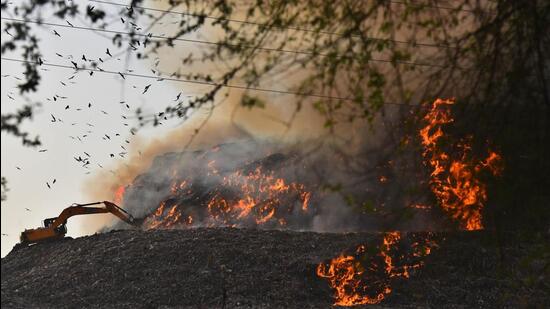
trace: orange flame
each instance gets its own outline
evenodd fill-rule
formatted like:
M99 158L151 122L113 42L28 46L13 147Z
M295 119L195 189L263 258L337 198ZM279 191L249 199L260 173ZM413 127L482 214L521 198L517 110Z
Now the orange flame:
M283 178L277 178L272 173L263 173L260 168L256 168L255 170L247 175L243 175L239 172L235 172L223 178L222 187L237 189L241 198L234 200L226 200L219 194L213 197L208 204L208 210L212 219L217 223L226 225L236 220L245 220L251 218L259 225L263 224L277 217L277 213L285 211L284 207L287 207L286 213L291 212L290 205L284 205L288 196L294 196L302 202L302 210L307 211L310 196L310 192L305 191L305 187L301 184L295 183L287 183ZM284 221L278 219L272 221L284 226Z
M391 292L388 287L382 292L373 297L368 295L362 295L360 291L362 287L363 283L360 278L364 271L364 270L361 264L354 256L340 255L340 256L331 260L328 268L322 263L317 266L317 276L328 279L330 285L335 291L335 301L334 305L343 306L350 306L364 304L374 304L379 303L384 298L387 293Z
M123 184L116 189L114 199L114 203L120 206L121 206L124 200L124 196L126 188Z
M204 223L208 226L229 226L233 227L252 222L258 225L270 223L281 226L286 224L285 215L292 213L295 206L300 208L302 212L307 212L312 192L306 191L304 184L288 182L284 179L275 177L274 172L263 172L260 167L247 174L237 171L225 176L221 175L215 166L216 161L211 160L208 164L209 171L208 176L220 180L219 185L207 201L203 203L208 215ZM171 195L162 202L153 214L149 216L146 221L146 228L168 228L180 224L184 226L190 226L194 224L200 224L201 219L195 220L190 213L182 214L186 211L183 207L173 206L169 212L165 212L166 201L181 194L193 195L192 185L190 181L178 179L175 173L170 190ZM227 196L227 191L232 193ZM294 204L299 201L299 205Z
M486 185L479 180L477 173L486 168L495 176L500 173L500 164L501 158L499 154L489 151L488 157L477 164L471 155L470 137L462 140L453 146L456 150L455 155L451 156L441 149L440 144L445 135L442 127L454 121L449 107L455 103L454 99L437 99L433 103L429 112L425 115L424 120L427 124L419 133L424 147L423 155L428 165L432 168L430 184L432 191L443 209L454 219L458 221L461 228L468 230L478 230L483 228L482 219L482 210L487 198Z
M365 304L378 304L391 292L390 279L398 277L409 278L411 269L422 267L422 262L409 261L408 255L397 253L397 246L401 239L401 234L397 232L390 232L385 234L379 249L379 253L374 256L368 256L364 244L356 249L355 256L342 254L331 260L328 264L320 263L317 267L316 273L319 277L327 279L334 290L335 305L342 306L351 306ZM422 247L418 241L412 245L411 259L430 255L430 247L435 245L426 239L426 244ZM370 263L367 267L363 266L366 262Z
M431 209L431 206L422 204L412 204L407 207L411 208L424 210L428 210Z
M177 210L178 204L174 205L167 210L166 207L167 206L164 200L149 219L149 222L147 227L148 229L165 228L170 228L179 223L182 216L181 212ZM190 215L183 219L185 224L191 225L194 219Z

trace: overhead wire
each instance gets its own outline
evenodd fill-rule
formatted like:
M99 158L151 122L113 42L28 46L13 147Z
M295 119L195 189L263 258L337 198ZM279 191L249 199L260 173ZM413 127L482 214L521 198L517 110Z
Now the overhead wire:
M266 26L266 24L264 23L247 20L242 20L230 18L217 17L208 15L179 11L158 9L154 8L134 5L132 6L120 3L114 3L109 1L97 0L87 0L91 2L99 3L108 5L119 6L127 8L131 7L139 9L163 13L167 13L195 17L199 18L200 17L207 19L219 21L221 20L230 22L260 26ZM385 38L367 37L369 40L378 41L384 41L402 44L441 48L452 48L454 47L444 44L434 44L430 43L416 42L392 39ZM329 35L345 36L345 34L341 32L326 31L290 26L282 27L284 26L270 26L273 28L291 30L302 32L316 33L320 34ZM361 37L360 35L352 34L355 37ZM395 1L396 4L403 4L403 3Z
M34 64L37 65L69 69L77 71L88 71L116 75L124 75L124 77L133 77L168 81L212 86L219 86L219 87L253 91L274 93L288 95L292 95L304 97L310 97L334 100L347 101L355 101L355 99L350 97L344 97L316 94L283 90L264 88L239 85L235 85L205 81L200 81L187 79L167 77L162 76L131 73L127 72L123 73L116 71L107 70L96 68L92 68L80 67L76 69L72 66L67 65L43 62L41 63L20 59L16 59L4 57L1 57L1 60L14 62ZM383 104L398 105L403 105L412 106L408 104L392 102L386 102Z
M82 30L95 31L121 35L133 35L150 38L161 39L191 43L224 46L243 47L238 45L219 42L215 42L195 39L173 38L150 34L146 34L105 29L79 26L72 26L63 24L53 23L37 20L29 20L1 17L0 19L16 22L27 23L32 23L40 25L44 25L76 30ZM299 54L324 57L329 57L330 55L305 51L291 50L286 49L252 46L248 46L245 48L252 48L263 51ZM383 59L369 59L370 62L395 63L414 66L437 67L444 68L448 66L437 64L428 63Z

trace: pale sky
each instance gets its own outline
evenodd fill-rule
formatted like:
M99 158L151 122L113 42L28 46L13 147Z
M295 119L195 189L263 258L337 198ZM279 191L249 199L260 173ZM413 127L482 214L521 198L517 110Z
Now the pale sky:
M25 123L23 127L32 134L39 134L43 145L36 148L23 147L20 141L2 132L1 155L2 176L7 177L9 186L8 199L1 205L1 255L5 256L18 241L20 232L27 228L39 227L44 218L55 217L66 207L73 203L91 202L85 194L83 186L100 168L97 163L107 169L124 160L117 154L124 151L120 146L128 147L124 140L134 141L128 129L137 123L133 120L123 120L121 115L133 116L133 108L141 107L150 112L161 112L167 104L171 103L180 91L185 95L193 92L190 85L171 82L158 82L153 79L127 77L123 96L120 76L96 73L92 76L80 71L73 80L67 80L74 74L74 70L43 66L42 79L38 92L31 94L31 98L44 102L44 106L38 110L32 122ZM79 61L84 53L88 59L109 58L105 53L107 46L113 55L118 51L109 40L93 32L66 28L45 27L41 29L34 27L40 34L40 47L46 63L70 65L69 59L57 57L55 52L64 56L71 55ZM13 76L22 77L22 64L2 60L1 75L11 75L1 79L1 99L2 113L9 112L23 104L16 88L16 80ZM160 127L141 130L137 135L143 140L162 135L178 126L179 121L171 121ZM68 227L68 236L79 236L88 216L80 216L69 220ZM133 56L129 66L137 73L152 75L150 63L145 61L137 62ZM124 72L124 57L104 64L102 68ZM89 170L84 168L73 157L85 156L83 152L89 153L92 158ZM63 23L46 12L42 12L46 22ZM76 26L85 25L82 17L70 21ZM108 29L123 30L121 22L112 25ZM17 52L2 57L22 59ZM47 102L56 94L67 98ZM147 84L152 84L148 92L142 96L143 89ZM178 46L179 51L194 48L187 46ZM103 6L107 10L113 12L119 8ZM61 34L61 38L53 35L52 28ZM51 114L63 121L52 122ZM2 42L6 38L2 22ZM128 110L121 100L129 104L132 110ZM111 140L104 140L104 134L110 135ZM49 190L46 181L53 187ZM111 152L115 154L115 158L110 157ZM92 103L92 107L88 109L88 103ZM128 128L122 123L129 123ZM46 152L38 151L47 148ZM16 99L11 100L8 95Z
M160 112L169 104L173 104L178 93L182 92L182 98L206 90L204 86L127 76L123 87L121 76L96 72L92 77L86 72L75 72L71 69L42 66L42 79L38 91L29 95L34 100L44 102L44 106L37 111L32 122L28 122L22 127L32 134L39 134L43 145L36 148L23 147L20 141L2 132L1 155L2 176L7 177L9 189L8 198L1 206L1 255L5 256L18 241L20 232L27 228L39 227L43 219L57 216L65 208L73 203L96 202L85 194L86 186L102 172L128 161L118 156L124 146L134 154L141 149L134 142L137 138L145 144L174 130L183 131L185 139L176 148L184 145L194 130L193 122L198 123L206 112L200 111L182 127L180 120L173 120L165 123L160 127L141 129L135 137L129 133L129 128L137 124L133 119L124 120L121 115L134 116L133 110L140 107L147 113ZM104 35L90 31L46 26L41 28L33 27L39 34L41 52L45 63L71 65L68 55L72 55L74 61L81 63L83 53L88 59L109 58L105 53L107 47L114 56L118 51ZM285 107L290 96L264 93L262 97L272 104L260 112L239 110L239 128L255 134L278 134L286 130L274 118L289 119L293 110ZM138 61L132 56L128 68L139 74L152 75L151 69L161 69L169 74L182 65L180 60L192 52L198 57L204 45L188 44L176 42L176 47L159 54L160 58ZM2 114L22 106L16 87L17 81L14 77L22 77L22 64L2 60L1 74L10 76L2 78L1 97ZM69 237L81 236L96 228L90 226L92 220L89 215L71 218L67 225ZM317 122L309 116L300 120L303 110L292 129L303 136L316 132L313 128L323 122ZM169 13L151 32L157 35L172 32L181 16ZM227 101L214 112L218 122L228 122L233 104ZM124 56L101 65L102 69L124 72L125 68ZM266 80L267 88L288 89L293 81L288 78L283 80ZM200 31L187 38L214 40L216 33L209 31ZM84 151L91 155L91 163L88 169L83 168L73 157L85 157ZM122 24L116 15L107 29L123 31L128 24ZM51 12L41 12L45 22L64 24L59 19L51 17ZM69 21L76 26L91 26L81 17ZM119 7L95 4L109 12L118 12ZM233 90L229 101L236 102L241 93ZM151 1L144 3L146 7L167 8ZM2 55L8 58L21 59L20 53ZM215 142L222 142L224 132L220 132ZM142 94L144 86L151 84L147 94ZM2 42L7 37L2 22ZM119 104L123 100L132 107L129 111L124 104ZM68 97L52 101L54 95ZM63 122L52 122L52 115ZM62 37L53 35L54 28ZM104 134L110 135L111 139L106 141ZM128 148L125 139L132 142ZM153 65L159 59L158 68ZM117 176L108 172L110 178ZM111 152L115 154L115 158L110 157ZM218 69L209 67L210 71Z

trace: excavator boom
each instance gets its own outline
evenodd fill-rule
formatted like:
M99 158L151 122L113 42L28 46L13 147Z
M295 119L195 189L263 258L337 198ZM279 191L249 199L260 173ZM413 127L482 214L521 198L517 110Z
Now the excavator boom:
M44 222L44 227L33 229L29 229L22 232L20 238L21 244L28 245L44 241L63 238L67 232L66 226L67 220L71 217L78 215L106 213L111 213L130 225L136 225L135 221L133 217L123 209L115 204L108 201L101 202L91 203L71 206L64 209L58 217L45 219ZM89 206L102 204L106 207L89 207Z

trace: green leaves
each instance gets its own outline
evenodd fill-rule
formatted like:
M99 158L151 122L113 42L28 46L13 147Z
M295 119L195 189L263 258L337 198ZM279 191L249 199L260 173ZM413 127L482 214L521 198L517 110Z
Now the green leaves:
M34 106L30 105L25 105L14 113L6 114L1 114L1 123L0 127L1 131L5 132L14 136L21 139L22 144L26 146L31 146L33 147L41 145L41 143L38 136L31 138L28 132L22 131L19 126L26 120L32 120L33 114L33 110Z
M99 21L104 19L106 15L105 11L95 8L94 6L88 5L86 11L86 17L88 18L93 22L91 23L95 23Z
M330 119L326 119L324 124L324 128L333 128L335 124L336 124L334 120Z
M241 101L241 106L242 106L249 109L256 108L265 108L266 105L265 102L260 99L256 97L252 97L247 95L244 95Z
M410 61L412 57L411 53L406 51L394 50L392 55L391 60L394 66L399 62Z
M381 25L379 30L383 33L389 33L394 25L393 21L389 20L385 20Z
M322 114L326 114L327 111L324 105L323 101L317 101L313 103L313 107Z
M368 101L369 105L373 110L377 110L383 106L384 102L384 97L383 90L386 83L386 77L376 70L372 70L369 74L369 79L367 84L370 90L368 97Z

